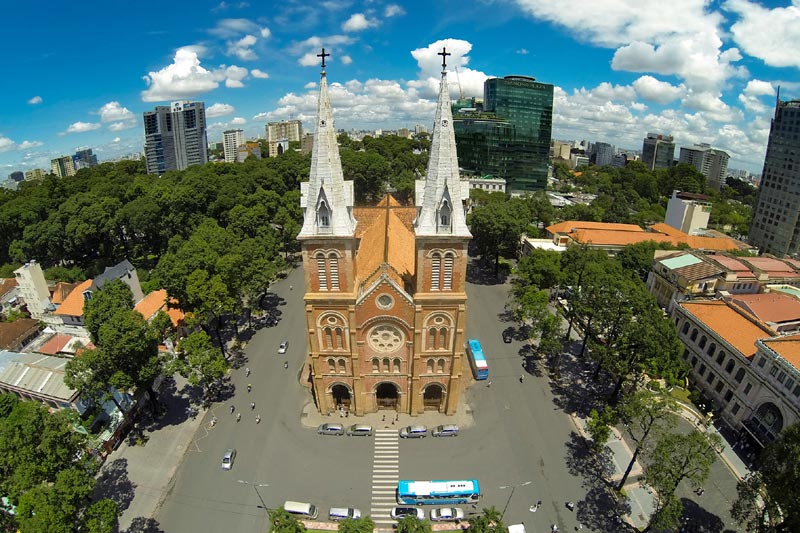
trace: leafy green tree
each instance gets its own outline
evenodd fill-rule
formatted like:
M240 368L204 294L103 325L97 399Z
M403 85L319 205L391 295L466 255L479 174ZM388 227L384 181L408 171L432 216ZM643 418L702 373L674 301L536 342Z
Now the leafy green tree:
M694 486L700 486L708 477L711 466L716 460L718 451L722 448L721 438L716 434L708 434L696 431L686 434L674 433L664 435L648 455L648 459L644 467L642 482L653 489L655 494L655 511L645 531L652 531L657 525L660 530L675 528L682 511L682 504L675 497L675 492L682 481L687 480ZM678 501L681 509L676 509L674 501Z
M356 197L356 202L360 204L377 202L383 195L391 173L391 168L385 157L374 151L356 152L345 150L341 152L342 169L345 179L350 179L354 181L354 189Z
M513 213L509 203L491 203L474 209L468 219L475 243L484 259L494 259L495 269L495 276L499 271L499 262L501 255L508 257L515 256L519 245L521 235L527 224L527 219L521 219Z
M662 432L672 429L676 423L676 403L670 398L657 396L646 390L640 390L625 397L617 409L618 416L631 440L636 446L626 469L617 486L617 490L621 490L624 486L630 473L640 454L649 450L654 439L658 437Z
M8 323L14 322L20 319L30 318L26 313L20 310L16 309L11 309L4 315L0 315L1 320Z
M162 342L172 335L176 330L168 313L163 310L160 310L149 323L149 328L152 335L160 342Z
M493 506L489 508L484 508L480 514L469 518L469 531L476 533L507 533L507 529L503 522L501 513Z
M738 484L738 499L733 504L732 515L739 523L745 525L749 531L759 532L786 531L800 531L800 486L797 481L800 477L800 423L795 423L780 434L777 440L767 446L759 458L757 470Z
M115 279L103 285L102 290L96 290L92 292L92 298L84 303L84 315L85 327L89 332L93 343L98 344L98 334L100 327L110 319L116 312L133 310L134 305L133 296L129 286L119 279Z
M415 515L407 515L400 519L397 524L396 529L397 533L432 533L431 522L425 519L420 519Z
M86 533L116 533L118 530L118 519L120 512L118 504L114 501L106 498L93 503L87 508L82 519Z
M213 345L207 334L202 331L196 331L180 341L178 356L170 362L168 369L172 372L177 372L187 379L193 386L202 385L208 390L212 384L224 376L228 368L227 360Z
M369 516L363 516L357 519L347 518L339 522L338 529L339 533L372 533L375 528L375 524Z
M654 254L656 250L667 250L675 248L667 243L657 243L654 241L644 241L646 242L635 243L624 247L616 256L616 260L620 262L624 271L629 272L635 275L643 281L646 281L647 277L653 266Z
M16 395L12 393L2 393L0 396L0 419L8 417L9 415L20 401Z
M559 285L562 279L562 274L560 252L538 249L533 249L531 253L520 258L515 273L515 277L512 282L514 287L515 293L522 291L529 286L533 286L542 289L549 289Z
M302 533L306 531L305 526L293 515L284 510L282 506L281 508L268 510L270 521L270 533Z
M589 434L592 438L592 448L596 451L600 451L611 436L611 427L618 419L614 409L609 406L606 406L599 411L596 409L592 409L586 423L586 428Z

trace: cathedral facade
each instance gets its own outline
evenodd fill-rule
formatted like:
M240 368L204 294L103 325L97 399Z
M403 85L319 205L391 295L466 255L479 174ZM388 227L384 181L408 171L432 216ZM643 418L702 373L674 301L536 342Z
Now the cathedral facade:
M305 304L309 357L308 375L316 405L323 414L343 407L357 416L383 409L416 415L430 409L448 414L455 414L466 381L471 379L465 352L467 246L471 236L466 225L463 201L468 197L468 187L460 182L444 61L427 173L416 183L415 206L402 206L389 194L374 206L354 207L353 181L344 181L329 96L323 55L315 137L309 181L302 183L303 226L299 235L305 274Z

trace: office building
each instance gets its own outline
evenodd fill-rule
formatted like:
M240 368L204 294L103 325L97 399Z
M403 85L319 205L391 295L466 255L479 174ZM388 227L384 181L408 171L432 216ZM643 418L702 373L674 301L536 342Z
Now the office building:
M15 182L19 182L24 180L25 176L23 172L21 171L15 171L11 173L10 173L8 177L8 179Z
M159 174L172 170L182 170L191 165L204 164L208 161L207 148L205 106L203 102L177 101L168 106L158 106L152 111L144 111L145 147L146 168L149 174Z
M604 142L597 142L592 147L592 161L595 165L600 166L612 165L615 153L615 148L614 146Z
M75 175L76 170L74 164L74 160L72 156L63 156L52 160L51 161L51 173L62 178Z
M690 235L695 235L701 233L701 230L707 228L711 212L711 203L706 195L678 191L674 191L668 203L665 220L666 224L674 228Z
M785 101L777 100L771 126L756 206L750 228L750 241L763 252L782 257L787 255L796 256L800 245L800 141L797 124L800 123L800 100Z
M299 142L303 136L302 123L300 120L289 120L287 121L273 122L266 124L266 139L268 143L284 139L288 140L290 142Z
M651 170L668 168L672 166L674 158L675 145L672 136L655 133L648 133L643 142L641 160Z
M489 174L506 180L510 193L544 190L547 180L552 124L553 85L537 82L535 78L524 76L507 76L503 78L489 78L484 84L484 98L482 107L477 104L468 108L455 108L453 126L456 137L459 161L463 168L479 174Z
M725 152L721 150L711 148L709 144L705 143L701 143L693 146L680 148L679 163L686 163L693 166L706 177L706 183L708 188L719 191L724 184L727 176L727 167L729 159L729 155Z
M78 150L72 157L75 171L79 170L83 168L89 168L98 165L98 160L96 155L94 155L92 149Z
M239 129L234 130L227 130L223 132L223 142L224 158L225 162L232 163L237 161L238 147L244 143L243 130Z

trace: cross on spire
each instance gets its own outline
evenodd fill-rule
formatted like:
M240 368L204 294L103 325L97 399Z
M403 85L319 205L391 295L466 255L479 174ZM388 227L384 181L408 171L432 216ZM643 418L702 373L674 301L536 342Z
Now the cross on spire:
M443 58L442 63L442 67L444 71L446 68L446 56L453 55L450 53L446 52L446 48L444 47L443 46L442 52L437 53L437 55L441 55Z
M321 65L324 70L325 66L325 57L329 57L331 54L325 52L325 48L322 48L322 50L320 54L317 54L317 57L321 57L322 59L322 63Z

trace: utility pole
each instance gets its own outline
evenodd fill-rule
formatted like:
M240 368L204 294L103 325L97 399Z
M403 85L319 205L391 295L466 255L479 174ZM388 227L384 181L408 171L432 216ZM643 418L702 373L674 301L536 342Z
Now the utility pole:
M513 496L514 492L517 487L521 487L526 486L532 483L531 481L526 481L526 482L515 485L500 486L499 489L503 490L506 489L511 488L511 491L504 508L501 514L501 520L502 520Z
M242 484L249 485L253 487L261 503L261 507L265 510L265 514L268 509L265 503L258 490L258 487L268 487L268 484L259 484L254 482L250 482L242 480L237 480L237 482Z

